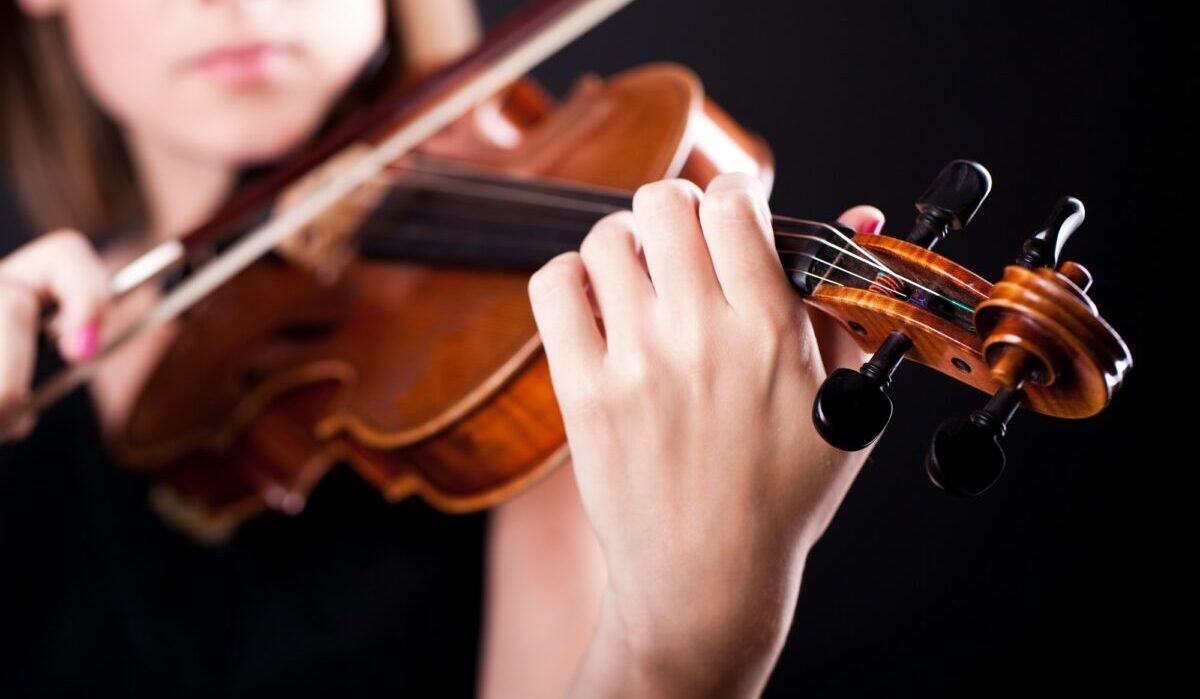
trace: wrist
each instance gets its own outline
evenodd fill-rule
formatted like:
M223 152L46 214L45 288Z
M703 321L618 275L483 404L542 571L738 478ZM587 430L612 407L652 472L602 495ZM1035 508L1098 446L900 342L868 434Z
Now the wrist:
M640 697L728 697L759 696L785 642L794 612L802 565L790 566L784 580L766 581L759 587L739 591L735 594L716 594L707 599L688 599L672 609L641 609L620 596L612 587L606 589L593 639L575 684L590 688L581 694L602 695L596 678L617 689L619 696Z

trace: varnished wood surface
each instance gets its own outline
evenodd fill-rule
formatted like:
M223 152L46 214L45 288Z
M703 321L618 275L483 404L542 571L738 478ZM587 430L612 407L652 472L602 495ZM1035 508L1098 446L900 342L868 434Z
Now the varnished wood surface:
M989 299L977 309L976 318L984 338L982 350L990 359L998 351L1016 347L1036 358L1043 371L1024 387L1030 408L1042 413L1059 417L1082 418L1094 415L1107 407L1117 389L1132 366L1132 357L1125 343L1100 315L1094 303L1068 278L1049 269L1030 270L1017 266L1009 266ZM1010 383L1002 368L992 374L1001 382Z
M865 351L873 352L891 331L901 331L914 343L905 358L925 365L991 395L1002 387L1023 389L1025 408L1054 417L1084 418L1104 410L1132 364L1130 353L1118 334L1100 316L1094 303L1067 277L1049 269L1030 270L1010 265L996 286L944 257L900 239L873 235L857 235L853 241L902 276L975 309L972 331L904 300L878 292L824 284L817 288L809 302L833 316ZM1009 359L1001 361L1001 351L1009 352ZM1023 356L1010 353L1018 348Z

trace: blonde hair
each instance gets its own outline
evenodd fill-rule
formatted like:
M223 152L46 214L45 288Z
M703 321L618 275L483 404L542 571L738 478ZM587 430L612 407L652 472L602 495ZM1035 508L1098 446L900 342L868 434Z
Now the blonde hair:
M79 78L61 21L57 17L35 18L28 15L14 2L0 1L0 157L7 180L28 223L40 232L68 226L94 235L112 233L144 223L145 209L124 141L116 125L94 102ZM405 61L400 46L400 0L388 2L389 18L386 46L361 79L331 112L331 120L401 78Z

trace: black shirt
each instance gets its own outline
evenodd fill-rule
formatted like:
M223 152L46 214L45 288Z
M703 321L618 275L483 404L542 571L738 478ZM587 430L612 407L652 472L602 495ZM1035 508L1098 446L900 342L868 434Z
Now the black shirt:
M391 505L347 468L336 468L314 492L305 511L297 517L270 514L247 523L228 543L208 549L168 527L148 508L146 477L121 470L105 456L88 393L83 389L44 415L32 437L20 444L0 446L0 696L91 696L119 691L123 696L222 697L253 696L352 696L380 692L400 696L470 696L474 689L481 608L485 515L442 515L415 499ZM0 256L16 246L12 231L0 229Z

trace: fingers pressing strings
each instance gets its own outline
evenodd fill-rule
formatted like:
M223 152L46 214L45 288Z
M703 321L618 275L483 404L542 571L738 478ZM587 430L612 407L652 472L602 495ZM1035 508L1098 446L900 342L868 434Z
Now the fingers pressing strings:
M419 164L415 170L405 169L381 175L394 190L424 190L453 195L468 196L488 201L534 205L543 211L531 211L517 207L487 212L490 217L501 216L518 227L522 222L535 223L544 221L544 210L552 210L601 216L632 207L631 194L618 190L533 178L527 178L458 166L442 169L436 165ZM835 238L837 242L815 235L776 231L775 237L811 241L814 245L831 247L853 259L969 313L974 312L970 307L894 270L837 228L827 224L775 216L771 221L785 221L819 227ZM833 270L844 276L840 280L832 274L819 275L785 263L785 271L804 274L832 284L858 286L854 279L869 285L873 279L840 268ZM533 250L546 250L547 258L559 252L557 245L547 247L544 241L532 237L519 240L504 240L501 244ZM374 210L391 207L403 211L412 207L409 202L379 204L374 198L368 200L354 199L356 205ZM862 207L854 212L851 223L862 217L864 225L870 224L872 207ZM782 251L778 253L812 258L814 253ZM456 207L458 215L469 216L472 212L471 207Z

